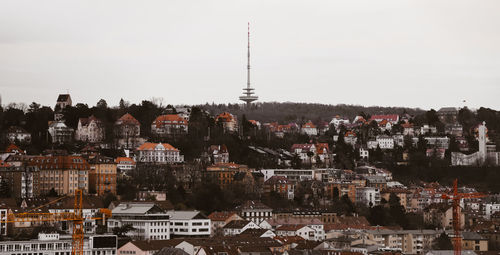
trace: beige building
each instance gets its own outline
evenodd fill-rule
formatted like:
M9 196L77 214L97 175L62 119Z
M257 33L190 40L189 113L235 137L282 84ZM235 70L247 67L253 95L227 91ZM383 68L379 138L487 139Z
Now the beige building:
M88 163L90 164L89 179L89 192L94 192L98 195L104 195L108 193L116 194L117 167L117 165L113 159L108 157L100 156L96 156L88 159Z
M51 189L54 189L58 195L72 195L76 189L82 189L84 193L88 193L88 174L90 167L86 160L79 156L38 156L30 158L29 165L38 167L40 171L39 189L41 194L45 194L49 193Z
M237 212L231 211L224 211L222 212L215 212L211 213L208 217L211 221L211 235L213 236L217 235L218 236L222 236L223 234L223 227L228 223L234 220L243 220L243 218L238 215Z
M101 120L98 119L93 115L88 118L80 118L78 124L77 129L75 135L76 140L85 142L96 143L102 142L105 138L105 130L104 125Z
M449 204L443 203L438 204L432 204L425 208L423 215L424 219L424 223L427 224L433 225L438 228L453 229L453 207ZM465 225L465 217L460 207L460 226L462 229Z
M462 232L462 242L461 242L463 251L464 250L484 251L488 251L488 239L482 236L475 232Z

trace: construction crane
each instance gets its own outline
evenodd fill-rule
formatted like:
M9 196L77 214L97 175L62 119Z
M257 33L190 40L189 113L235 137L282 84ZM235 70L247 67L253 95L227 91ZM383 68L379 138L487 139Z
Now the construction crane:
M452 200L453 220L453 228L454 232L453 241L454 251L454 255L461 255L461 236L460 203L461 199L474 198L480 198L486 196L480 193L458 193L458 179L455 179L453 183L453 192L448 194L442 194L442 198L448 200L448 199Z
M39 209L55 203L67 197L67 196L62 197L23 213L8 213L6 219L0 219L1 223L37 222L53 222L68 221L73 222L72 243L72 255L83 255L84 235L84 231L83 202L82 197L83 193L81 189L76 189L74 195L74 208L73 212L47 213L43 213L33 212ZM93 217L88 219L95 220L104 220L107 218L111 217L111 210L104 208L100 208L99 211L102 217Z

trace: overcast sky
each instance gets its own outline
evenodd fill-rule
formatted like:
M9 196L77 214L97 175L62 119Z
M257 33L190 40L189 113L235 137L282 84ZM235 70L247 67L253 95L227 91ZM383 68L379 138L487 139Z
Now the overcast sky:
M258 0L193 1L179 0L144 1L109 0L101 1L3 0L0 9L0 94L4 105L10 102L37 102L54 107L58 93L70 92L74 102L83 102L92 106L102 97L111 105L117 105L120 98L136 103L154 97L161 97L169 104L236 103L246 83L246 51L247 21L251 23L252 82L260 101L282 101L417 107L426 109L444 106L462 106L465 99L470 107L484 106L500 110L500 1L496 0L402 0L284 1Z

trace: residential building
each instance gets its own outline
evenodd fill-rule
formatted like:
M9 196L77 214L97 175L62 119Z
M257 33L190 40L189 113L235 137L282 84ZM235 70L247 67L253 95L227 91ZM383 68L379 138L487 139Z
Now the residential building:
M367 161L369 158L369 151L366 147L360 146L359 149L359 154L360 158Z
M103 214L99 208L104 208L104 204L102 198L100 197L89 195L83 195L82 198L82 212L84 232L86 235L91 234L96 234L97 230L97 226L103 224L103 219L99 220L94 218L102 218ZM75 201L74 196L68 196L56 201L52 201L48 209L48 212L57 214L66 213L74 213ZM61 224L56 224L55 226L60 233L69 234L73 234L73 222L61 222Z
M12 126L7 129L6 133L6 137L9 142L13 144L27 144L31 143L31 134L24 129L18 126Z
M385 120L391 123L391 124L395 124L399 122L399 115L395 114L388 114L386 115L372 115L370 119L369 118L369 122L374 121L375 121L378 123L379 123L384 120Z
M457 122L458 112L457 108L453 107L443 107L436 112L441 123L455 123Z
M311 164L315 163L315 156L317 152L316 147L314 144L293 144L291 148L291 152L299 156L299 157L302 161L302 162Z
M268 220L272 218L272 208L271 208L264 204L259 201L251 200L247 201L241 205L235 208L239 213L240 216L246 220L252 221L253 222L258 225L264 220Z
M462 241L461 242L463 251L464 250L472 250L481 252L485 252L488 251L488 239L475 232L474 232L465 231L461 233L462 237Z
M208 149L208 157L210 158L210 162L213 164L225 163L229 163L229 153L227 148L224 144L222 145L211 145Z
M306 225L283 225L276 228L276 235L282 237L298 236L304 239L304 240L317 241L322 240L317 237L315 233L316 233L316 231L310 227Z
M114 129L115 139L116 145L120 148L130 149L138 147L141 143L143 139L140 138L140 124L138 120L134 118L130 113L126 113L114 123Z
M384 135L380 135L376 137L376 140L380 149L394 149L394 139L390 136Z
M246 230L249 229L260 229L260 227L254 222L247 220L233 220L225 225L223 228L224 236L235 236L240 234Z
M72 252L72 239L68 237L64 239L59 237L59 234L49 233L51 234L39 234L38 240L14 241L0 241L0 255L10 255L14 254L19 255L70 255ZM84 239L83 248L83 254L115 255L117 251L117 237L113 235L94 235Z
M227 112L223 112L216 117L216 121L217 123L221 123L223 128L225 132L230 132L228 133L237 132L238 130L238 125L237 116L232 115L232 114Z
M347 131L344 136L344 142L347 144L349 144L353 146L357 143L357 138L356 134L352 131Z
M28 164L29 166L33 166L38 168L40 172L39 187L41 194L47 194L53 189L59 195L73 195L76 189L81 189L84 193L88 193L88 173L90 169L90 166L84 158L80 156L34 156L29 159Z
M302 125L301 130L302 133L311 136L316 136L318 133L318 131L315 125L310 121Z
M345 117L341 117L338 115L334 116L330 122L330 125L334 125L335 128L338 129L340 125L345 125L350 123L350 121L349 119Z
M118 169L123 172L128 172L136 168L136 163L132 158L128 157L117 157L115 161L115 162L117 165L117 171Z
M406 210L408 206L409 195L412 193L407 189L399 187L397 188L391 188L389 187L380 191L381 197L387 201L391 200L390 199L390 195L393 194L395 195L399 198L399 202Z
M136 162L155 163L162 164L173 163L180 163L184 161L184 156L180 154L180 152L178 149L167 143L153 143L147 142L136 148L137 154Z
M92 115L87 118L79 118L77 129L75 133L75 139L79 141L87 142L92 143L98 143L102 142L105 138L105 128L103 122Z
M246 173L250 173L250 171L246 165L242 165L234 163L218 163L220 164L215 164L211 166L207 166L206 175L214 181L223 189L234 183L235 178L236 174L241 172Z
M266 193L275 192L280 195L284 198L291 200L295 199L294 198L294 185L284 176L274 176L265 181L264 184L264 192Z
M381 196L380 191L378 188L372 187L358 187L360 188L356 188L356 201L357 203L361 203L368 207L376 206L380 204L381 200Z
M423 124L425 125L421 126L420 130L420 134L423 135L429 135L436 134L437 132L437 128L435 126L431 126L427 124Z
M424 223L427 224L433 225L439 228L452 229L453 227L453 210L452 205L444 203L438 204L432 204L425 208L423 215L424 219ZM461 209L459 209L460 213L460 226L462 229L465 224L465 218L464 214Z
M500 212L500 203L487 203L483 204L483 214L486 219L491 219L491 216L496 213L499 212Z
M211 220L202 213L198 211L179 211L171 210L166 212L170 218L170 232L171 236L182 237L200 237L204 236L206 237L211 235Z
M139 240L163 240L170 239L170 217L167 211L158 206L153 203L125 202L122 202L112 210L112 218L108 218L108 231L111 232L113 228L127 225L131 225L134 229L126 233L126 235Z
M151 130L152 134L161 137L171 137L171 136L187 134L188 132L188 120L176 114L170 114L164 115L159 116L155 119L151 125Z
M91 193L96 192L94 193L100 196L107 194L107 193L116 194L117 172L117 165L113 159L108 157L97 155L97 156L89 158L88 162L90 166L89 177L89 192Z
M74 130L71 128L67 127L65 123L61 121L49 121L48 132L50 134L52 143L56 143L61 144L68 143L72 142Z
M228 223L234 220L244 220L234 211L224 211L220 212L215 212L211 213L208 217L211 221L211 235L214 236L219 236L223 235L223 227Z
M10 191L11 196L18 199L22 199L38 197L40 194L40 187L39 183L40 177L40 172L37 166L28 166L24 164L18 166L7 163L0 162L0 180L8 184Z

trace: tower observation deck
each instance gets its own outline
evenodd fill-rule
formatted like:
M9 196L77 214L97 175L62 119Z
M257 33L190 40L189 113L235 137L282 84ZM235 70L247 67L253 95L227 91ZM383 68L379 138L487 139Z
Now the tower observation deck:
M239 97L240 100L246 102L247 106L250 106L252 102L258 100L258 96L255 95L254 88L251 88L250 81L250 26L248 22L248 33L247 60L247 84L246 88L243 88L243 95Z

